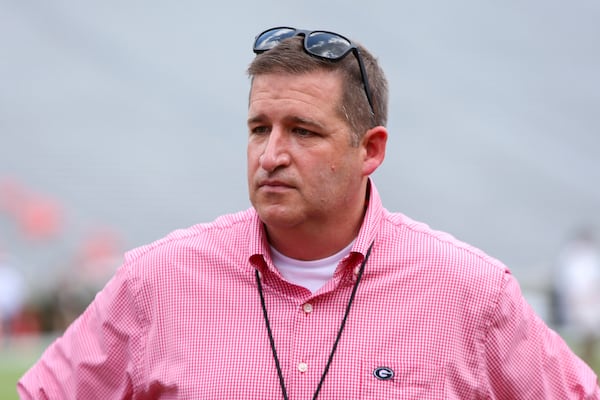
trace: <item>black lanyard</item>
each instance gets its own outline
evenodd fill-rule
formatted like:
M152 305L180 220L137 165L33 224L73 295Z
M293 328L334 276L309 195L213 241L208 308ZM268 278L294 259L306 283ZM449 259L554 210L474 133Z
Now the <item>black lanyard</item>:
M367 252L358 272L357 277L346 308L344 315L328 360L318 385L312 399L316 400L321 389L331 364L339 342L347 320L351 306L354 300L363 272L366 263L370 255L373 244L372 242ZM279 381L284 400L289 400L280 364L275 345L266 307L259 271L255 269L255 275L266 327L268 334L271 348L279 379Z

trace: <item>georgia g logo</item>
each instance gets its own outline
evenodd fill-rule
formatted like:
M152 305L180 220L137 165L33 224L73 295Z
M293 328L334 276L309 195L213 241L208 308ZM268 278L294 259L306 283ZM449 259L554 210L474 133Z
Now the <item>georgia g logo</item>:
M377 379L382 380L389 380L393 378L394 376L394 372L391 368L387 367L377 367L373 372L373 374Z

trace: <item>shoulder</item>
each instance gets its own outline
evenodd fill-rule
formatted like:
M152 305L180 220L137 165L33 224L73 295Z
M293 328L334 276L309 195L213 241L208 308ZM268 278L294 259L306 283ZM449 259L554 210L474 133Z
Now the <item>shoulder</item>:
M249 240L256 215L253 208L236 213L223 215L210 222L197 224L184 229L175 230L164 237L153 242L133 249L124 254L124 266L132 266L137 264L160 263L172 263L180 261L187 261L191 258L202 258L211 255L231 256L238 253L237 249Z
M459 285L465 282L469 287L475 283L481 288L487 288L491 290L499 290L506 274L510 274L510 270L499 260L489 255L484 251L458 239L449 233L433 229L424 223L416 221L400 213L392 213L386 210L383 219L381 234L390 252L401 264L408 268L415 268L424 274L431 274L438 280L446 279Z

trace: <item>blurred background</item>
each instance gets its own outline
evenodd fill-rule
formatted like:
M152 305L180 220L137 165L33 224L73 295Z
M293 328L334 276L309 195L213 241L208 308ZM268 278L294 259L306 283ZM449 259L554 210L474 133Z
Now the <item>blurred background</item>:
M269 0L204 2L105 1L92 3L69 0L0 0L0 293L0 314L4 314L0 337L0 379L13 389L14 381L39 355L41 349L81 312L120 263L124 251L162 237L170 231L249 207L245 175L246 115L249 81L244 71L254 55L250 49L255 35L266 28L280 25L337 31L362 43L377 56L387 74L390 87L389 141L386 162L373 176L387 209L404 213L478 247L507 264L520 281L526 297L543 318L558 330L564 318L557 314L556 271L561 268L561 253L572 236L583 229L597 236L600 218L600 3L594 0L514 2L372 0L364 4L334 1L290 3ZM578 336L561 331L579 352Z

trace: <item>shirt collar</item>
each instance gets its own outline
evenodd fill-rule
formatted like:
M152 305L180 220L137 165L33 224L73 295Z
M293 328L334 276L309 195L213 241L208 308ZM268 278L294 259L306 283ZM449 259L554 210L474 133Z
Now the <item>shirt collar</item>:
M375 239L379 229L384 210L380 196L371 177L369 178L368 185L369 194L367 207L364 218L355 243L351 251L360 253L364 256Z

